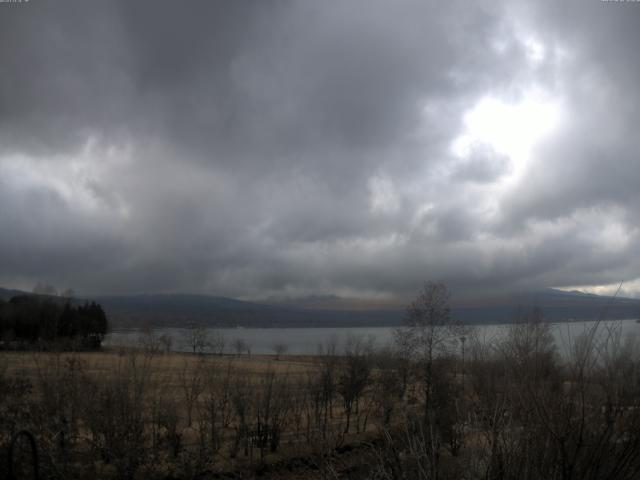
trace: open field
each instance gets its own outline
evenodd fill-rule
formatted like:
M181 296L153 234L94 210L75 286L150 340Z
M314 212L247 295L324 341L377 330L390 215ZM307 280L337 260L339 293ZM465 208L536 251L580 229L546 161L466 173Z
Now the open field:
M155 374L160 374L174 382L185 367L189 370L199 367L219 369L230 365L247 375L258 374L273 370L281 374L294 375L303 375L317 368L318 360L316 356L288 355L277 361L276 355L194 355L182 353L163 354L153 355L152 370ZM144 358L144 352L133 349L120 349L112 348L97 352L61 353L39 352L0 352L0 364L6 375L24 376L35 378L42 369L71 361L81 362L86 373L92 375L107 375L121 368L123 361L133 355Z

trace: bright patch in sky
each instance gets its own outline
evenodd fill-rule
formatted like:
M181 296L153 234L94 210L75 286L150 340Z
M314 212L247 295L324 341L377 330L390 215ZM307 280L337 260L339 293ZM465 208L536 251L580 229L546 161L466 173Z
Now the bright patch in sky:
M491 96L484 97L471 109L464 116L464 132L454 140L452 148L455 155L462 158L468 157L477 146L490 146L493 150L510 158L514 163L513 167L521 167L523 162L528 160L535 145L545 136L554 131L559 124L561 110L558 103L541 94L534 93L525 96L519 103L510 103L498 98Z
M640 298L640 278L625 281L621 284L618 282L600 285L584 285L566 286L552 287L559 290L568 291L579 291L586 293L604 296L613 297L617 292L617 297Z
M531 37L524 42L529 59L537 63L544 61L546 54L546 50L544 44Z
M397 212L400 206L400 199L390 179L384 176L374 176L369 180L370 206L371 213L393 213Z
M43 159L20 154L0 157L0 178L4 180L17 191L47 192L56 196L77 212L83 212L91 214L106 213L124 218L129 216L128 208L116 192L102 187L100 179L108 178L108 168L115 162L126 160L129 156L128 149L112 147L101 148L94 139L90 139L75 155L57 157L58 162L45 162Z

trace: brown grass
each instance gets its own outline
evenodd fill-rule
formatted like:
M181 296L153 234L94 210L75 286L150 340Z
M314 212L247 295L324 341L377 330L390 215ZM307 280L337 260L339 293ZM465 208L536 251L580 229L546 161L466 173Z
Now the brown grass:
M183 371L185 366L194 368L202 362L206 367L225 367L231 364L236 371L249 375L273 371L278 374L297 375L303 375L317 368L317 360L311 356L287 356L278 361L274 355L245 355L241 356L231 355L203 355L183 353L155 354L150 361L154 373L160 373L169 380ZM125 357L134 351L118 351L114 349L100 352L59 353L39 352L0 352L0 366L4 366L4 373L9 376L21 376L25 378L35 377L40 369L59 361L63 362L67 359L79 360L83 365L85 373L92 375L100 375L112 373L121 365ZM139 352L140 357L145 356L144 352Z

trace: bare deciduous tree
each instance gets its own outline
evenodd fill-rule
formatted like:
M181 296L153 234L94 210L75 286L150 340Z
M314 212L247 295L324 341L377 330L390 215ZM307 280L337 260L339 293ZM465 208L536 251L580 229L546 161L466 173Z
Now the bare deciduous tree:
M358 413L359 403L365 389L369 384L372 367L370 357L372 351L372 347L371 343L366 341L361 338L350 336L347 340L345 348L345 361L341 368L337 384L339 393L343 399L344 411L346 420L345 433L349 433L352 413Z
M193 412L200 396L204 390L204 383L203 374L205 367L203 360L198 360L195 365L186 358L183 363L183 367L180 373L180 384L183 394L184 402L187 418L187 426L191 428L192 422Z
M459 325L451 319L449 303L450 294L447 288L443 283L435 282L425 282L422 289L414 301L408 307L405 322L403 339L405 343L404 348L418 355L423 365L423 376L425 400L425 418L430 414L429 410L433 392L434 360L439 356L447 354L456 343L461 334Z
M226 339L221 331L217 329L213 329L211 333L209 344L213 352L218 355L223 355L226 343Z
M205 327L200 326L191 322L183 332L184 340L187 346L191 349L193 353L203 353L209 344L208 332Z
M277 342L272 345L272 349L276 355L276 360L280 360L281 356L285 354L286 353L288 349L288 345L286 343L282 342Z
M164 352L165 353L169 353L171 350L173 344L173 340L172 336L166 333L164 333L160 335L159 340L160 343Z
M240 338L237 338L233 341L232 345L237 356L238 355L239 356L246 352L248 353L249 351L249 346L245 340Z

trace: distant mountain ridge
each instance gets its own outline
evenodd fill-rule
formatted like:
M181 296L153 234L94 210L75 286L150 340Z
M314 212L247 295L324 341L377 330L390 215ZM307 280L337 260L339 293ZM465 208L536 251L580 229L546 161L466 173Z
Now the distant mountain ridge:
M146 326L178 327L193 323L202 325L226 327L341 327L396 326L401 324L405 314L404 308L382 308L375 304L369 309L363 307L364 301L344 300L334 296L312 297L312 301L301 299L299 303L292 299L280 304L249 302L226 297L186 294L147 294L143 295L115 295L80 298L75 301L95 300L103 306L115 328L134 328ZM559 321L636 318L640 317L640 300L622 297L612 298L586 293L547 289L533 292L506 295L500 298L485 298L452 305L451 316L459 322L473 324L506 323L513 321L534 307L541 308L546 320L555 322ZM31 293L0 288L0 298L7 299L15 295Z
M128 326L152 325L157 326L183 326L188 323L229 327L299 327L377 326L393 324L400 324L401 312L373 311L316 310L292 306L283 306L243 301L225 297L183 294L162 294L164 295L100 296L94 298L106 308L116 326Z
M19 295L30 294L30 293L19 290L14 289L10 289L0 288L0 299L8 300L9 299L14 296Z

